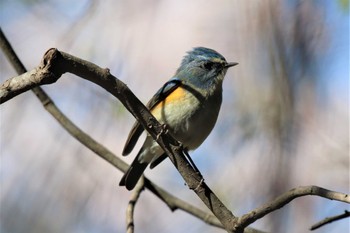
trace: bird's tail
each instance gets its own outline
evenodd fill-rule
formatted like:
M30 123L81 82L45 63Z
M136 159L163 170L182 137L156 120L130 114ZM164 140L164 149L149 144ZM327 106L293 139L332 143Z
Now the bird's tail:
M139 162L140 152L139 153L134 160L130 166L127 171L122 178L119 184L121 186L127 186L125 187L129 190L132 190L136 185L136 184L142 175L148 164L147 162L142 162L144 163Z

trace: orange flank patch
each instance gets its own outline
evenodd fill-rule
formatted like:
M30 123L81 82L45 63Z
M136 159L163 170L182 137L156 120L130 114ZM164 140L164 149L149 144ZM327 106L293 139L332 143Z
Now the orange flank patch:
M162 101L160 102L152 108L151 112L157 111L159 107L160 108L163 108L165 104L170 104L172 102L176 101L180 101L184 98L186 94L185 89L178 87L171 93Z

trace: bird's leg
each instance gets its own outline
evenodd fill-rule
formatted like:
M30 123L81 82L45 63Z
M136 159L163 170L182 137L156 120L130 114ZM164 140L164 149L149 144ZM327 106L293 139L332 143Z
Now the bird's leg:
M197 174L198 173L200 175L202 180L200 181L203 182L204 180L204 179L198 168L197 168L195 164L188 153L188 151L185 147L183 150L183 151L185 155L185 156L188 160L190 164Z
M168 129L166 124L161 124L161 130L159 134L157 134L156 140L158 140L161 134L164 134L162 133L167 134L168 133Z

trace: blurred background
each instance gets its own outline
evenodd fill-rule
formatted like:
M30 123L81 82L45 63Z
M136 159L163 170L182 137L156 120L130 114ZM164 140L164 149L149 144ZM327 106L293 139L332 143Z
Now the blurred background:
M239 65L229 70L224 81L223 102L217 124L212 133L202 146L191 154L209 186L236 215L242 215L294 187L305 185L316 185L332 190L349 193L349 0L307 0L228 1L142 0L123 1L63 0L1 0L0 5L0 19L1 27L27 69L36 67L47 49L54 47L107 68L120 79L145 103L175 72L186 52L197 46L213 48L225 56L228 61L239 62ZM125 211L131 193L117 185L122 174L72 138L44 109L32 92L27 92L0 106L1 127L0 132L0 191L0 233L46 232L125 232ZM134 119L117 100L99 87L67 73L55 84L43 87L62 111L82 129L119 156ZM318 197L304 197L294 201L284 208L254 223L253 227L270 232L307 232L310 226L326 217L340 214L350 206ZM136 208L136 232L223 232L223 230L212 227L181 211L172 212L150 192L144 191ZM208 210L186 185L171 163L167 161L155 169L145 172L149 178L172 193L206 211ZM314 232L349 232L349 220L345 219L325 226ZM1 83L17 74L0 51L1 67L0 77ZM124 160L130 163L138 149Z

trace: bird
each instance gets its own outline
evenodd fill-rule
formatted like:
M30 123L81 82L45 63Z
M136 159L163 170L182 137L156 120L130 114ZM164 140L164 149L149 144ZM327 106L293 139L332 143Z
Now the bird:
M199 147L211 132L215 125L218 117L222 101L223 80L229 67L237 66L238 62L227 62L225 58L219 53L213 49L202 47L195 47L184 56L179 67L176 71L174 76L161 87L146 105L152 114L161 124L166 125L166 129L175 139L181 143L185 151L193 150ZM154 139L148 134L140 150L119 183L120 186L126 186L127 190L132 190L149 164L151 169L167 158L166 154ZM128 155L133 149L144 129L140 123L136 121L131 130L126 141L122 154L124 156Z

